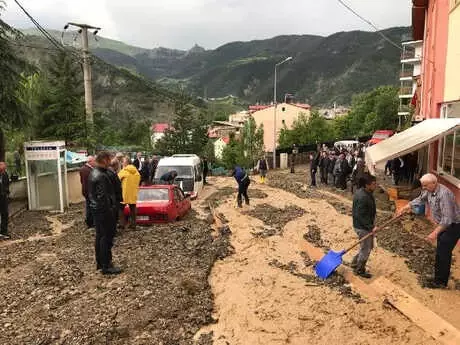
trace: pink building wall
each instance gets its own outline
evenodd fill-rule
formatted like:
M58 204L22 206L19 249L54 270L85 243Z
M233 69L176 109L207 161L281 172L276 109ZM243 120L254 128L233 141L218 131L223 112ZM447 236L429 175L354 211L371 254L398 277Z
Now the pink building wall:
M427 118L439 118L441 105L444 99L445 74L447 55L448 31L450 0L430 0L426 11L425 20L425 26L424 43L422 67L422 96L421 113ZM429 165L429 169L435 173L437 166L438 144L437 143L430 145Z
M440 118L439 112L440 106L444 99L445 69L446 65L448 34L448 29L450 0L430 0L426 14L422 75L422 114L429 118Z

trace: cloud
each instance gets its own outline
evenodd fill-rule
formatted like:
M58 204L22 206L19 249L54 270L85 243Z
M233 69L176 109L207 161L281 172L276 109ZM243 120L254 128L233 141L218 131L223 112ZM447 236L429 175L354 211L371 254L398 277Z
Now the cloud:
M22 0L21 2L43 26L54 29L61 29L67 21L79 21L102 27L101 36L122 40L128 43L149 48L160 46L183 49L190 48L196 43L210 49L231 41L261 39L283 34L309 34L328 35L338 31L360 30L372 30L369 26L344 8L337 0L165 0L161 1L141 0L80 0L76 1L64 0ZM358 12L382 28L410 25L411 0L347 0ZM7 22L17 27L29 27L33 26L13 2L9 1L6 13L1 16Z

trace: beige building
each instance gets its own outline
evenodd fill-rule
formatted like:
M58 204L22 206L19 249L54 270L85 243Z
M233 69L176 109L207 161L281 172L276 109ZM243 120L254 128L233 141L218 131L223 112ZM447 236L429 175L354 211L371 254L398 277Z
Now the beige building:
M278 144L279 132L285 126L289 129L291 129L296 119L302 114L305 114L308 118L310 115L310 106L306 104L294 104L282 103L277 105L276 116L276 139ZM258 127L263 124L264 134L264 143L266 152L273 152L274 118L274 106L272 105L261 110L255 111L252 115Z

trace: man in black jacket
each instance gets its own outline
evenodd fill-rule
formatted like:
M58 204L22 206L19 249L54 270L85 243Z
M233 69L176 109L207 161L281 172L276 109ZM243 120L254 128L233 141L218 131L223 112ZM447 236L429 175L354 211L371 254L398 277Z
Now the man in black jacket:
M141 176L141 179L140 184L146 184L148 183L149 175L149 170L150 161L146 158L143 162L142 158L142 154L143 153L139 152L137 153L137 157L134 161L133 164L139 172Z
M309 156L310 161L310 165L311 183L311 187L316 187L316 176L318 165L318 154L312 153L310 153L310 158Z
M376 206L375 199L373 193L376 188L376 177L366 174L360 179L359 186L359 190L354 194L352 211L353 225L355 231L360 239L363 237L376 230L375 226ZM366 271L365 267L373 247L374 236L370 236L360 244L360 249L357 255L353 259L351 266L356 274L365 278L371 278L371 274Z
M329 155L328 165L327 167L328 181L331 185L335 186L336 181L335 180L334 169L336 161L337 158L333 152L330 152Z
M321 156L319 160L320 175L321 183L327 185L328 183L327 178L328 180L328 173L329 159L326 151L322 151L321 154Z
M0 162L0 233L3 238L9 239L8 230L8 216L9 218L8 209L8 201L10 192L9 189L9 179L8 175L6 171L6 162Z
M113 266L112 261L112 254L111 250L113 245L113 239L116 229L116 216L118 209L116 194L113 181L111 174L108 170L111 162L111 153L104 151L98 154L96 158L96 166L92 171L89 177L88 190L90 202L90 207L93 213L96 230L95 250L96 254L97 269L101 269L103 274L117 274L122 273L120 269Z

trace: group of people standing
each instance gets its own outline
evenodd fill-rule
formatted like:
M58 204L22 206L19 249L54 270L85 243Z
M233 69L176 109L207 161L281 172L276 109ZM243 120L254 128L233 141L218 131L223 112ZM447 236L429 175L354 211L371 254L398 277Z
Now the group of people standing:
M393 159L387 161L385 168L385 176L391 176L393 180L393 184L396 185L403 181L411 184L414 182L417 170L418 162L418 158L417 153L410 153L402 157L397 157Z
M364 152L359 149L354 151L348 150L337 151L333 150L328 150L326 146L320 150L310 154L310 167L311 187L317 187L317 173L319 169L320 182L325 185L331 185L342 190L347 190L347 181L351 179L351 191L358 185L359 180L365 172L364 156Z
M89 156L87 162L80 170L80 175L82 187L82 193L86 201L86 224L88 228L95 228L96 232L95 246L97 269L101 270L103 274L118 274L122 271L112 264L112 248L118 225L119 229L136 228L136 206L139 187L142 182L142 162L136 166L132 163L130 157L120 154L114 155L106 151L102 151L95 157ZM129 206L129 216L125 217L124 208Z

